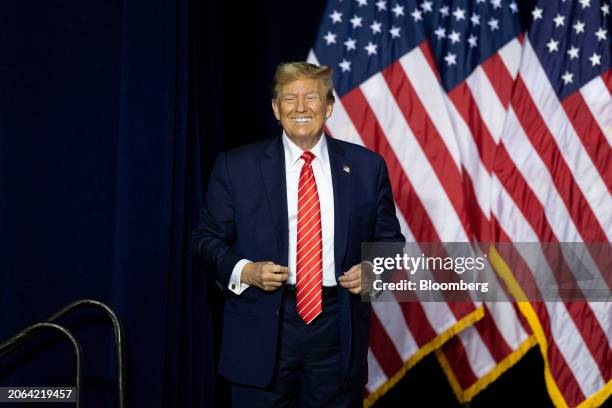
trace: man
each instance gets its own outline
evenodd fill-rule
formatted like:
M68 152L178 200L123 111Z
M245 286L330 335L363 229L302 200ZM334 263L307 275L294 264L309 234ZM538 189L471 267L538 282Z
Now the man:
M272 109L284 130L281 137L235 149L219 156L213 169L199 226L194 232L193 255L214 270L216 279L226 292L219 372L232 383L232 406L358 407L367 377L367 358L370 311L369 304L361 301L360 243L367 241L404 242L397 219L385 162L380 156L362 147L326 137L323 131L324 123L332 114L334 100L331 69L302 62L280 64L274 78Z

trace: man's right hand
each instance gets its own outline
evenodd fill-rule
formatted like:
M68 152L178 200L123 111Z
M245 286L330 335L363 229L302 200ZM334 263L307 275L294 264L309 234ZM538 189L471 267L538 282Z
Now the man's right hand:
M288 267L275 264L269 261L264 262L251 262L245 265L241 274L241 282L257 287L265 291L274 291L281 287L288 277Z

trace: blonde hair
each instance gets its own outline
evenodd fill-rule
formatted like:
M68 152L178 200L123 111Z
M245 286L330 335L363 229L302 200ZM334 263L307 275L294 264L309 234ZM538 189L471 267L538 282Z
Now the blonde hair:
M305 62L286 62L278 65L275 72L273 80L272 95L273 99L277 99L281 89L283 86L301 78L309 78L321 80L326 90L326 101L333 103L335 100L333 93L333 83L332 79L333 69L328 66L320 66Z

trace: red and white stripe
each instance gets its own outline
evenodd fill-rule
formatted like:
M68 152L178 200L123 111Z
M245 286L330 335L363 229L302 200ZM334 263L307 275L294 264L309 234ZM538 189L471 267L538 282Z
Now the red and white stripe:
M514 242L608 242L612 240L612 217L611 174L606 162L610 160L610 128L612 124L612 99L610 95L609 72L593 80L561 102L557 98L530 43L526 39L519 76L516 81L508 116L496 158L492 189L492 209L500 238ZM594 404L601 403L612 391L612 304L603 302L530 302L527 314L545 356L548 388L555 405L575 407L590 401ZM536 265L534 257L523 255L527 270L548 274L552 279L558 271ZM603 276L597 276L599 286L609 284ZM595 257L590 263L596 267L599 261Z
M488 240L540 242L561 241L612 241L612 171L608 165L612 142L611 72L605 73L559 103L530 46L519 38L508 43L448 94L440 86L433 57L424 43L338 100L326 127L330 136L366 146L386 159L402 231L408 240L416 242L446 242ZM485 317L449 340L451 334L476 315L477 301L467 307L451 303L373 303L373 323L369 356L368 404L426 353L443 344L437 354L459 399L467 401L510 366L532 345L532 329L536 329L551 375L550 391L556 404L574 406L610 388L612 314L608 303L532 303L538 321L525 321L512 302L485 303ZM535 268L532 258L521 253L526 271ZM597 267L599 261L595 256L591 263ZM316 63L316 57L311 53L309 61ZM598 276L603 285L606 277Z
M371 78L336 102L333 115L327 122L327 130L333 137L364 145L382 155L387 162L402 231L410 242L467 242L481 236L480 232L488 231L490 173L480 159L479 146L474 142L469 130L463 121L463 140L456 137L456 126L451 115L446 115L448 98L439 83L436 71L432 69L433 59L428 46L424 44L402 57L394 64ZM468 306L460 303L406 302L382 302L373 304L373 323L369 356L369 381L366 390L375 397L414 363L476 319L477 302ZM497 325L492 322L481 326L473 335L487 351L501 334L494 336L486 334ZM479 373L483 372L480 368L496 361L491 358L483 363L481 353L470 347L469 359ZM511 328L505 333L513 347L529 335L523 332L516 335L522 339L515 341ZM518 327L508 323L517 320L515 310L511 308L511 317L502 316L503 326L509 328ZM472 187L469 195L463 188L466 178ZM310 60L316 63L316 58L311 54ZM479 209L475 213L468 205ZM474 312L471 320L465 318Z
M468 197L473 196L472 201L478 203L480 208L472 207L472 212L481 214L480 228L475 228L475 238L480 241L489 241L490 215L491 173L498 142L501 137L513 82L518 70L521 53L520 39L514 39L478 67L465 81L449 92L447 101L456 136L462 147L463 162L468 174L465 179ZM467 402L520 358L532 344L531 331L512 304L503 302L485 303L486 313L484 318L449 341L436 353L454 390L460 402ZM478 187L470 189L470 185Z

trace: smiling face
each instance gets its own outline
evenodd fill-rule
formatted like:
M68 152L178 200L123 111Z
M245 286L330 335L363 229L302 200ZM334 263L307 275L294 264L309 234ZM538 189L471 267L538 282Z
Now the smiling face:
M326 90L322 80L311 78L299 78L281 87L276 99L271 100L275 118L279 120L286 134L293 142L304 150L308 150L315 145L322 133L325 120L331 116L333 105L332 101L328 101L326 97Z

